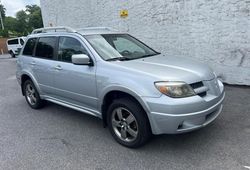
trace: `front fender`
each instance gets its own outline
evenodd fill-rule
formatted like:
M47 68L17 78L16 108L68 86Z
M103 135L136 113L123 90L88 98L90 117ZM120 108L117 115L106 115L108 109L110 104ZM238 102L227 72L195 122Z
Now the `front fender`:
M105 95L112 91L118 91L126 93L134 97L141 105L148 115L149 111L149 108L145 101L143 99L139 94L139 93L135 91L121 85L117 84L113 84L111 85L110 85L104 88L102 92L101 93L98 98L99 98L98 103L98 109L101 113L102 109L102 103L103 105Z

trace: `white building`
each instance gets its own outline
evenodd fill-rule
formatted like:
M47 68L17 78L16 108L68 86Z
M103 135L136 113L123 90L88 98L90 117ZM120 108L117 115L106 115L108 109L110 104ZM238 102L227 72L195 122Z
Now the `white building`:
M157 50L168 55L177 56L184 56L201 60L209 64L225 82L232 84L243 84L250 85L250 0L244 0L160 0L156 1L150 0L138 0L134 1L130 0L125 1L111 0L41 0L42 15L45 26L69 26L75 28L93 26L106 26L115 28L123 31L127 31ZM124 18L120 17L120 10L128 10L128 17Z

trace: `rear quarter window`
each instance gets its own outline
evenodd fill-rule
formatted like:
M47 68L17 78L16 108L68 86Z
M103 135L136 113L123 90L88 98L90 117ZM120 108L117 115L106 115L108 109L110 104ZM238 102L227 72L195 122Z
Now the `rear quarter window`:
M14 45L18 44L18 39L11 39L13 40L8 40L7 43L9 45Z
M24 40L22 39L20 39L20 44L23 45L24 44Z
M37 38L30 38L27 42L25 46L23 51L23 55L25 55L32 56L36 42Z

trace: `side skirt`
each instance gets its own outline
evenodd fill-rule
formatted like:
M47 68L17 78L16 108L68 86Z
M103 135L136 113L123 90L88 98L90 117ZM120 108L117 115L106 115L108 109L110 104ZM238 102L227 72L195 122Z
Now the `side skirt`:
M95 110L84 107L74 104L60 100L56 98L54 98L49 96L41 95L40 97L43 99L59 105L73 109L87 114L97 117L101 119L102 119L100 112L96 111Z

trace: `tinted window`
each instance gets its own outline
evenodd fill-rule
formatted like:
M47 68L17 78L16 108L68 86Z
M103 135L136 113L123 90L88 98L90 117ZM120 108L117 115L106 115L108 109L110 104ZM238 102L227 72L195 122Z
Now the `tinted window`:
M87 52L86 50L80 42L74 38L68 37L60 37L59 41L58 56L61 61L69 62L73 61L71 59L73 54L87 54Z
M20 39L20 44L23 45L24 44L24 40L22 39Z
M23 51L23 55L28 55L32 56L35 45L37 38L30 38L27 42L25 46Z
M12 40L8 40L8 45L11 45L18 44L18 39L14 39Z
M40 37L37 44L35 56L40 58L53 59L54 53L56 42L56 38L54 37L42 37L41 39Z

